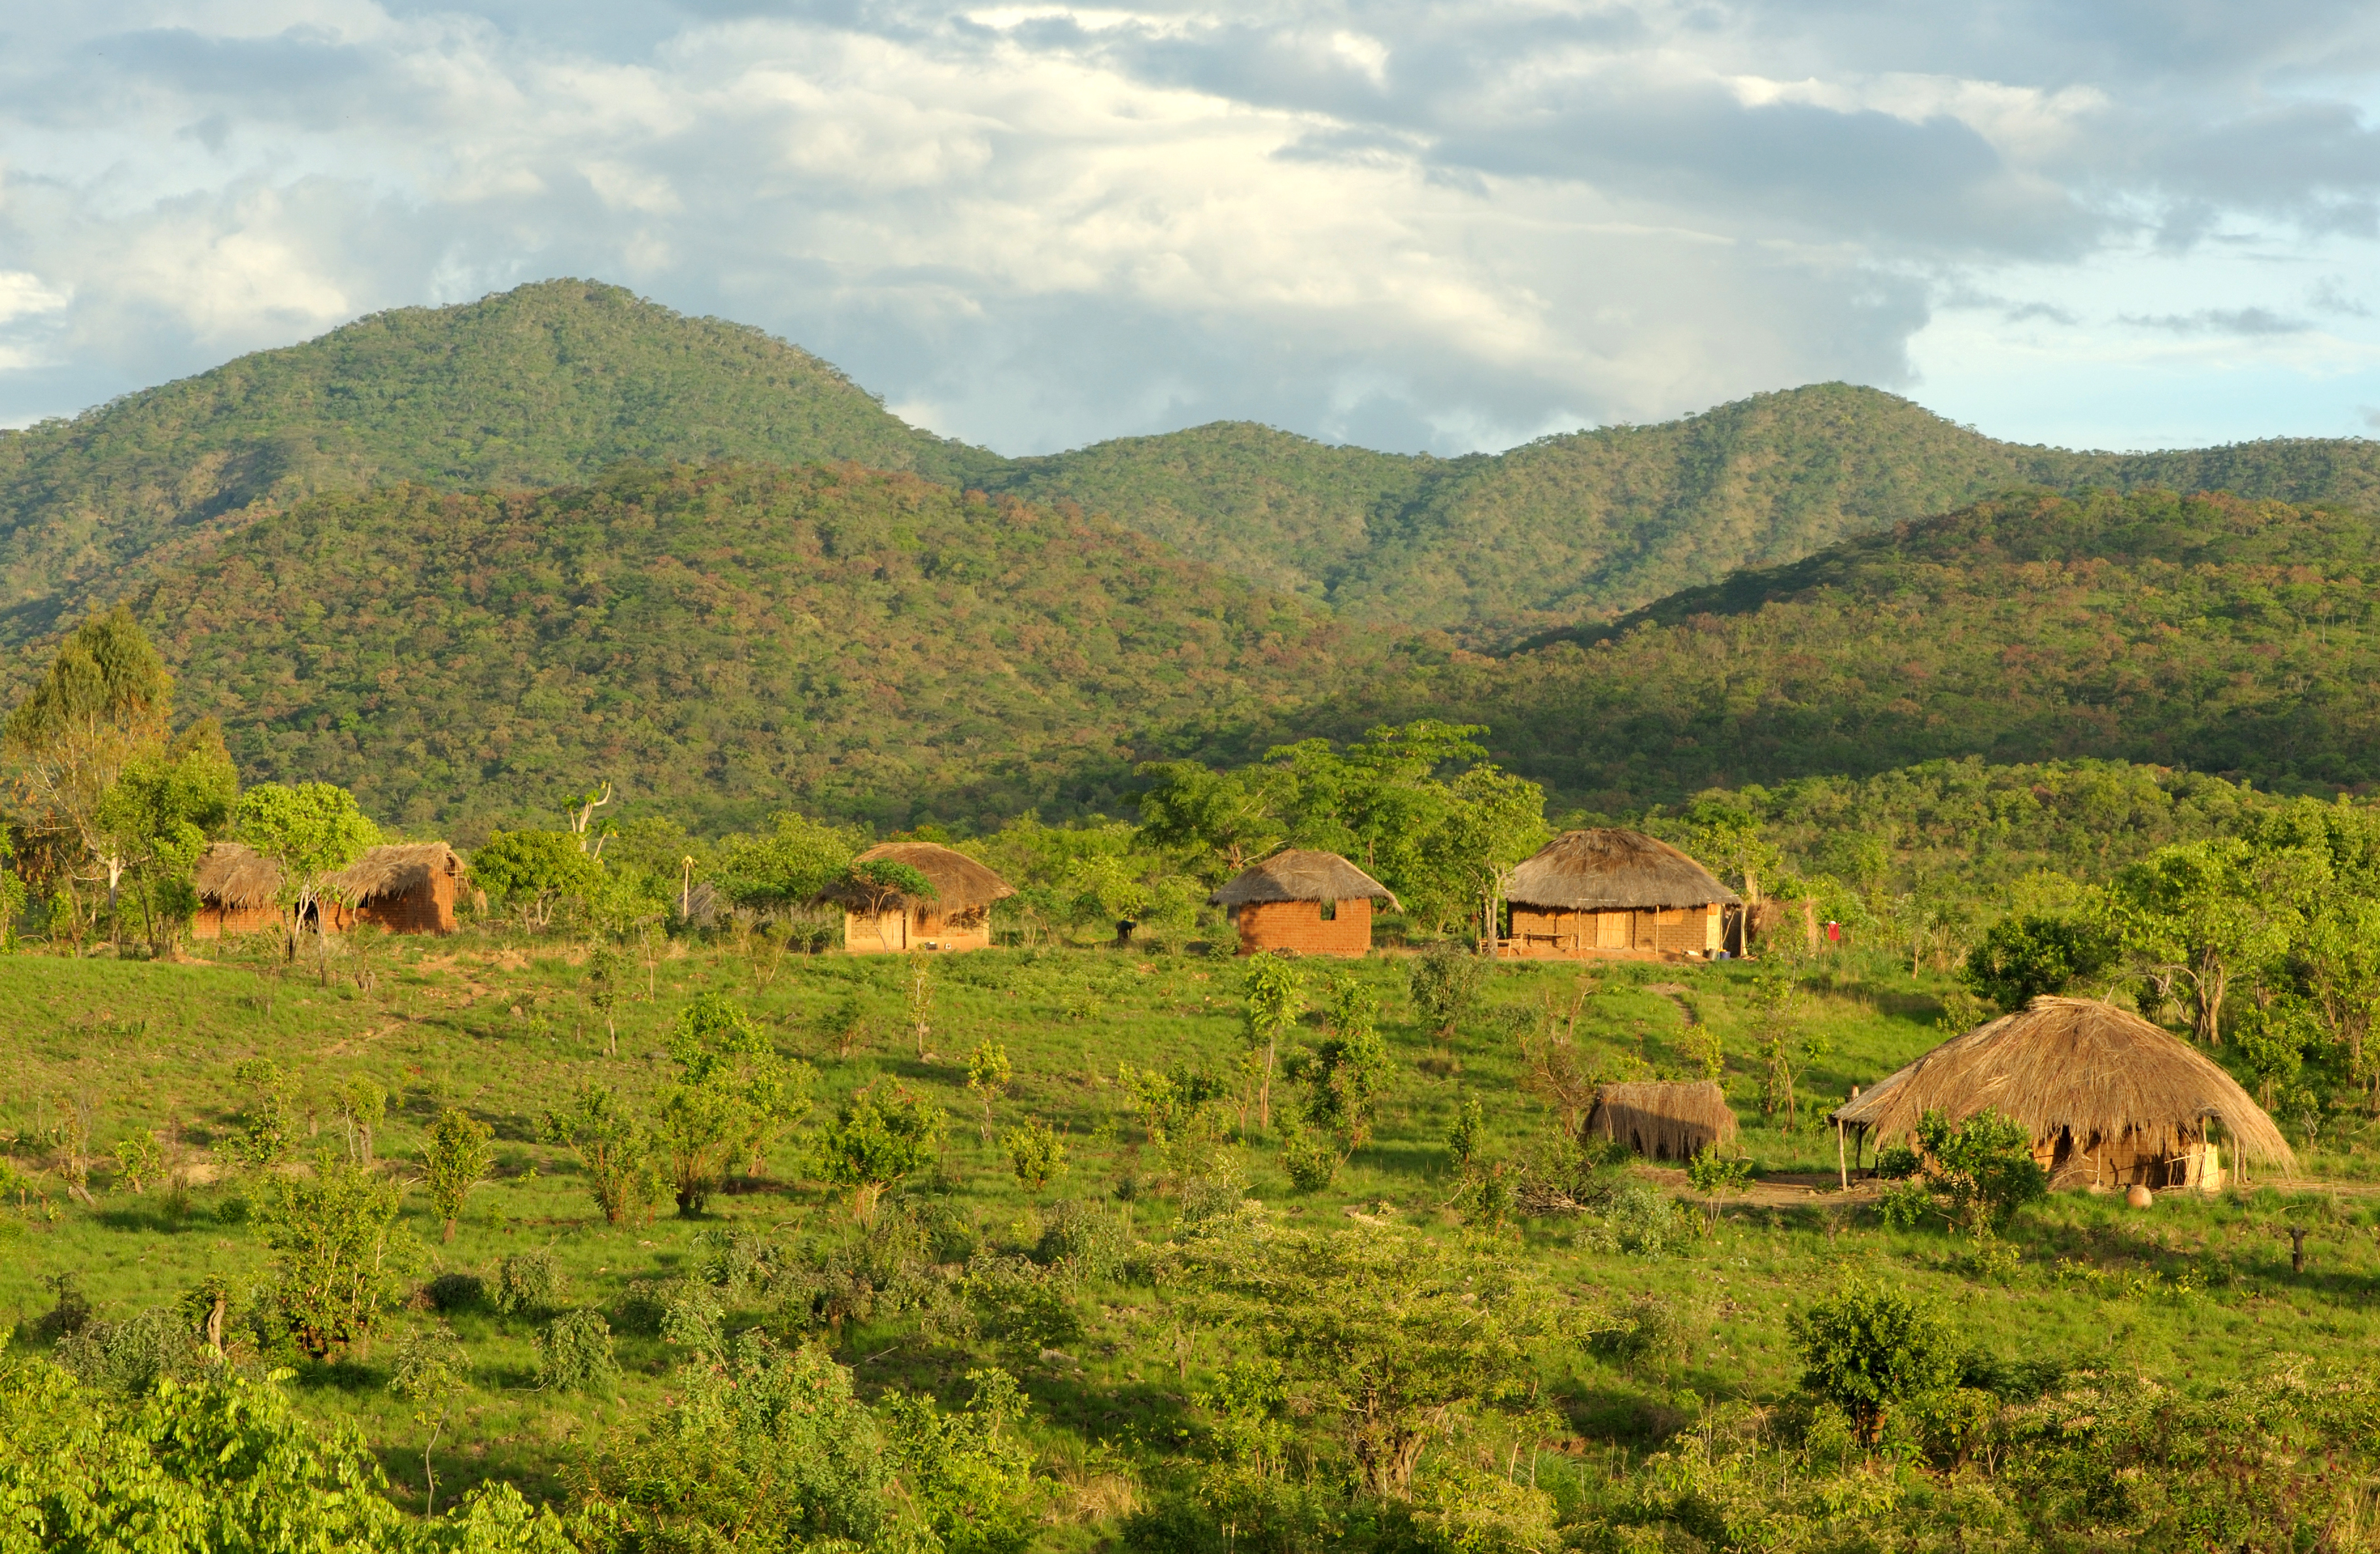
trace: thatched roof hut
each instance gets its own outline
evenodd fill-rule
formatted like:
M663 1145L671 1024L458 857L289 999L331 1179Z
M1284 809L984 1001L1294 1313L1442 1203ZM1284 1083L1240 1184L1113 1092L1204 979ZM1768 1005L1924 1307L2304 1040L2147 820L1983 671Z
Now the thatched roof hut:
M1391 891L1340 854L1318 850L1287 849L1241 872L1209 895L1209 904L1232 907L1268 902L1386 899L1393 910L1403 910Z
M912 867L926 877L936 892L929 902L903 894L889 898L888 902L913 908L927 904L945 913L978 907L1014 894L1014 889L994 871L979 862L947 847L929 842L890 842L875 846L858 854L854 863L886 861ZM876 902L840 879L821 892L819 900L863 910L874 908Z
M1510 933L1497 947L1501 955L1573 958L1615 957L1676 960L1714 956L1731 944L1741 950L1740 899L1697 863L1673 847L1641 833L1616 827L1567 831L1513 869L1504 894L1511 910Z
M2293 1152L2269 1116L2216 1062L2140 1016L2096 1000L2041 996L2019 1012L2001 1017L1936 1047L1829 1114L1840 1123L1877 1143L1906 1141L1927 1111L1939 1111L1953 1122L1992 1109L2025 1127L2034 1140L2034 1154L2060 1185L2217 1186L2220 1168L2206 1156L2210 1119L2240 1158L2289 1172L2295 1167Z
M1725 1147L1737 1137L1737 1120L1718 1083L1706 1082L1610 1083L1600 1087L1584 1127L1587 1135L1623 1143L1635 1153L1656 1159L1690 1160L1706 1146Z
M420 843L389 844L368 848L352 865L325 878L324 892L351 906L358 907L427 889L433 878L443 875L459 877L464 868L459 855L444 841Z
M1614 912L1739 903L1740 898L1683 851L1642 833L1621 828L1592 828L1565 832L1514 868L1504 896L1512 903L1572 912Z
M198 863L194 879L195 889L202 904L219 910L252 910L274 905L283 879L278 864L241 843L221 840L209 846Z
M988 866L951 849L929 842L889 842L859 853L855 863L884 861L907 865L924 875L936 892L930 900L898 893L879 897L841 880L827 887L816 899L844 907L844 948L856 953L890 952L912 949L963 950L990 947L990 905L1015 893L1014 887Z

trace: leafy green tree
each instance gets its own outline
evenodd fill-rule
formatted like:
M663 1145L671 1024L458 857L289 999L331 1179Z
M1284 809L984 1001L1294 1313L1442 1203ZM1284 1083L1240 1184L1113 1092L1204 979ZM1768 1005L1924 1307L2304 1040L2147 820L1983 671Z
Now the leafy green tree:
M270 1058L255 1058L243 1060L233 1068L232 1078L247 1094L237 1118L237 1132L230 1141L230 1151L239 1162L254 1169L268 1169L286 1158L291 1142L293 1124L291 1107L296 1093L295 1082Z
M368 1075L356 1072L342 1082L333 1095L333 1108L343 1124L349 1158L367 1167L373 1163L375 1133L386 1113L387 1093Z
M946 1413L929 1397L895 1391L882 1402L888 1434L905 1487L914 1498L928 1533L950 1554L1023 1554L1038 1541L1042 1496L1033 1475L1034 1453L1014 1428L1025 1413L1026 1401L1014 1378L998 1368L979 1368L966 1373L973 1394L965 1410Z
M1969 953L1960 972L1961 983L2008 1013L2022 1009L2036 996L2063 993L2074 982L2097 976L2114 963L2119 950L2093 923L2034 913L2005 918L1992 926Z
M2375 1018L2380 1018L2380 899L2339 895L2321 901L2306 918L2299 941L2290 953L2293 967L2326 1038L2344 1054L2350 1080L2380 1099L2380 1065L2374 1062L2370 1040Z
M1332 975L1325 985L1325 1009L1330 1034L1310 1051L1293 1052L1284 1064L1285 1076L1305 1088L1304 1120L1335 1139L1342 1160L1369 1141L1380 1099L1394 1080L1395 1062L1378 1028L1376 998L1357 978L1342 973Z
M143 933L153 955L164 955L198 907L191 875L210 837L225 827L237 795L237 775L211 719L189 732L169 751L137 754L127 760L99 803L94 826L116 871L119 891L127 887L140 909Z
M844 875L855 854L864 846L864 834L855 827L810 819L786 811L774 816L771 831L752 836L730 836L717 849L714 877L725 897L740 908L778 916L803 909Z
M1294 963L1282 955L1268 953L1249 957L1243 981L1243 1034L1253 1054L1258 1054L1258 1092L1259 1127L1270 1128L1269 1094L1281 1043L1293 1033L1307 1004L1304 977Z
M885 1190L936 1161L946 1121L941 1108L897 1087L888 1096L869 1088L855 1095L818 1135L815 1151L816 1170L821 1181L852 1188L854 1218L865 1224L873 1218L876 1203Z
M1444 1138L1450 1163L1458 1173L1467 1171L1476 1157L1485 1134L1484 1109L1475 1096L1466 1095L1461 1098L1449 1123Z
M2155 979L2177 985L2190 1012L2193 1038L2208 1046L2221 1045L2221 1012L2233 977L2271 964L2281 957L2296 934L2304 909L2328 883L2328 866L2318 855L2301 849L2261 854L2244 840L2220 839L2162 848L2119 875L2108 894L2111 924L2124 948Z
M275 1306L301 1351L319 1358L368 1334L381 1315L402 1295L405 1276L418 1260L418 1250L400 1222L401 1202L397 1188L384 1177L326 1151L318 1156L311 1176L275 1173L260 1180L257 1218L273 1258Z
M979 1101L983 1108L981 1139L990 1144L993 1129L992 1108L1013 1081L1013 1071L1004 1046L983 1040L969 1054L965 1080L967 1088Z
M1958 1383L1962 1348L1951 1325L1929 1305L1899 1293L1854 1285L1801 1313L1790 1314L1787 1323L1803 1366L1803 1388L1845 1410L1861 1444L1873 1450L1889 1409L1945 1393Z
M774 1142L808 1111L813 1072L807 1064L783 1060L740 1003L723 995L710 991L698 996L677 1017L669 1038L669 1051L681 1066L680 1080L662 1094L652 1135L671 1180L681 1216L698 1216L732 1165L740 1157L757 1173Z
M1287 829L1274 811L1281 793L1279 774L1260 767L1219 773L1192 761L1144 763L1136 772L1151 785L1139 797L1140 836L1148 845L1184 854L1192 873L1212 886L1231 877L1278 848Z
M520 913L524 928L535 932L551 926L556 910L567 899L581 899L601 888L604 876L602 863L581 849L578 837L565 831L530 830L497 831L470 858L473 877L493 899Z
M327 782L292 784L261 783L241 795L234 816L237 838L280 867L280 903L292 911L299 931L310 923L323 954L322 977L327 982L328 906L321 899L326 877L347 867L380 838L377 828L358 808L350 793Z
M1418 1017L1432 1041L1442 1045L1451 1042L1458 1024L1467 1017L1477 997L1488 971L1487 961L1459 945L1440 943L1432 945L1408 963L1408 989Z
M543 1137L574 1149L588 1178L589 1190L607 1224L618 1224L649 1201L654 1190L651 1141L615 1092L608 1087L582 1083L564 1107L545 1113L540 1125Z
M470 1192L486 1178L492 1163L491 1145L493 1129L456 1109L446 1107L428 1134L423 1157L425 1179L435 1216L443 1222L442 1241L450 1242Z

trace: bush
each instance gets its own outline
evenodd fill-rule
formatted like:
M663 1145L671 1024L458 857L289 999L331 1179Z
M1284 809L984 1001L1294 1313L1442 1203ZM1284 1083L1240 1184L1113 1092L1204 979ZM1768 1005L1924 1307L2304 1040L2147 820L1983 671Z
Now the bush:
M1852 1285L1839 1294L1787 1319L1803 1364L1803 1389L1844 1409L1862 1445L1873 1449L1887 1413L1895 1405L1945 1392L1960 1381L1962 1350L1949 1322L1930 1306L1896 1293Z
M1302 1129L1290 1132L1282 1148L1281 1163L1293 1186L1301 1193L1317 1193L1330 1186L1341 1165L1341 1157L1328 1135Z
M1094 1201L1063 1200L1044 1212L1041 1230L1032 1253L1035 1262L1047 1266L1063 1266L1078 1279L1099 1279L1108 1277L1123 1265L1131 1246L1123 1222Z
M1958 975L1962 985L2010 1013L2022 1009L2034 997L2062 992L2074 981L2100 974L2115 962L2118 948L2090 925L2043 914L2001 919L1970 951Z
M401 1276L415 1264L415 1242L398 1221L401 1204L397 1187L374 1171L325 1151L310 1177L271 1175L261 1183L259 1216L274 1256L276 1303L298 1348L317 1358L369 1332L382 1309L401 1297Z
M1036 1194L1045 1189L1051 1180L1068 1170L1064 1143L1057 1132L1040 1120L1028 1119L1026 1122L1003 1133L1002 1142L1018 1182Z
M1646 1257L1678 1255L1691 1247L1695 1235L1693 1214L1666 1193L1645 1182L1629 1181L1613 1191L1600 1212L1589 1219L1579 1234L1580 1242L1592 1250Z
M1463 946L1449 942L1434 944L1409 963L1408 987L1419 1022L1434 1042L1451 1041L1459 1023L1470 1014L1487 973L1487 962Z
M492 1299L495 1309L502 1315L533 1315L558 1307L564 1293L564 1280L551 1249L535 1248L504 1256L498 1265Z
M424 1288L423 1296L431 1306L443 1314L476 1309L488 1302L486 1280L477 1274L460 1271L448 1271L432 1278Z
M540 1385L557 1391L608 1391L620 1375L609 1326L599 1312L581 1308L557 1315L535 1340Z

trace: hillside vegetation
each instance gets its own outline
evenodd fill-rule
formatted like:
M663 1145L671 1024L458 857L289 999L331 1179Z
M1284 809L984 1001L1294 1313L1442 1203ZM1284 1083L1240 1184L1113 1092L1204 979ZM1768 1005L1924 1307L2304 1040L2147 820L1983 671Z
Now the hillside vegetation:
M2252 496L2380 506L2380 448L2362 441L2282 441L2167 455L2079 454L1996 442L1882 391L1830 384L1759 396L1676 422L1553 436L1501 455L1443 459L1334 447L1263 427L1230 422L1014 461L910 428L827 363L747 326L685 316L597 282L552 280L451 309L399 309L25 433L0 433L0 642L21 642L181 564L225 531L311 494L409 481L456 490L584 483L615 461L781 463L846 460L1038 501L1070 500L1265 587L1300 593L1365 620L1445 629L1471 647L1500 647L1532 630L1597 619L1749 567L1789 562L1843 539L2022 485L2224 488Z
M805 470L620 471L594 486L465 496L412 485L317 498L243 528L191 570L157 582L133 602L181 682L185 712L217 715L249 778L324 779L350 787L373 813L410 825L465 826L543 811L561 794L602 779L708 826L791 805L899 825L924 814L967 823L1105 798L1148 730L1254 715L1339 682L1363 661L1322 611L1255 590L1105 522L892 474L814 466Z
M1975 755L1998 762L2107 756L2236 775L2289 788L2362 788L2379 780L2380 675L2380 521L2340 509L2146 491L2074 499L2038 494L1995 500L1672 597L1606 629L1574 634L1498 660L1411 650L1396 671L1297 726L1355 728L1383 717L1451 716L1492 726L1495 758L1592 808L1620 812L1713 786L1826 773L1862 775L1945 757Z

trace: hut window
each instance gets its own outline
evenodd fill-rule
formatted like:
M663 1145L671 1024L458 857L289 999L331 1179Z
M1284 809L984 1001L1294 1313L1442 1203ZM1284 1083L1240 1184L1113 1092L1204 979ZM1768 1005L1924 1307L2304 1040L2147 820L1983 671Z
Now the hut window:
M1329 922L1336 920L1338 904L1335 899L1323 899L1318 904L1318 914L1321 921Z

